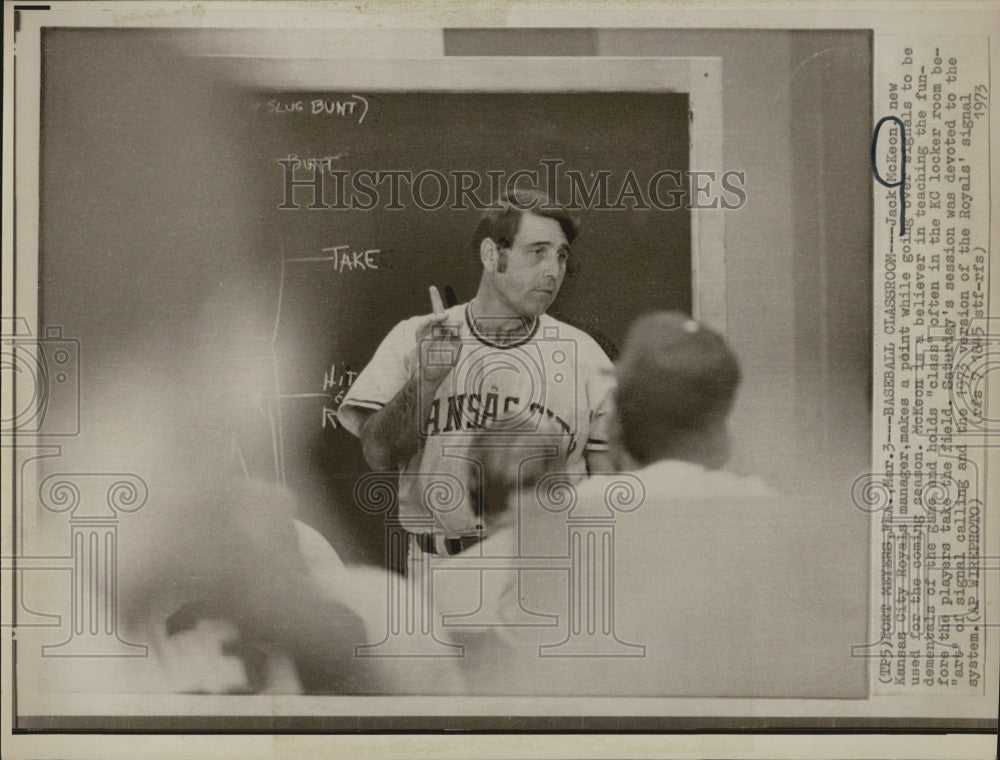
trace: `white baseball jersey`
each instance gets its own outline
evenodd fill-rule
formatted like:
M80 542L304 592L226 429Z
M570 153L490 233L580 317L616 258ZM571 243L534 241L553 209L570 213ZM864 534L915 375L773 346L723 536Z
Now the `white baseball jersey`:
M418 532L432 530L452 535L475 533L485 528L476 503L477 487L495 471L483 468L504 468L504 482L513 483L521 464L544 457L549 469L586 474L585 450L607 450L607 418L614 381L613 366L601 347L586 333L544 314L536 319L523 340L499 346L476 330L465 303L447 309L447 324L460 326L461 350L457 364L441 383L429 408L420 410L424 423L422 445L416 454L400 468L399 513L404 526ZM416 317L400 322L388 334L365 369L358 376L339 407L338 420L352 433L358 436L364 410L378 411L392 400L418 368Z

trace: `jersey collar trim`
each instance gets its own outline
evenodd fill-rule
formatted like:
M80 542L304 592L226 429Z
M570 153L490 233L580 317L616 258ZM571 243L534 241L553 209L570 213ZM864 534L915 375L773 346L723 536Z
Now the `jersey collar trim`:
M537 316L533 318L531 327L523 338L511 343L500 344L493 341L480 333L476 328L470 314L470 304L466 304L465 309L465 320L471 334L480 342L488 346L504 350L520 346L531 340L537 332L540 320Z

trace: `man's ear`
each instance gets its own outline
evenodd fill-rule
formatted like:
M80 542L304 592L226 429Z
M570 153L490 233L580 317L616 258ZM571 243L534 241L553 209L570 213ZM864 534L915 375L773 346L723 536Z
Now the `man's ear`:
M494 274L497 270L499 254L498 246L493 239L488 237L483 239L480 245L480 257L484 270Z

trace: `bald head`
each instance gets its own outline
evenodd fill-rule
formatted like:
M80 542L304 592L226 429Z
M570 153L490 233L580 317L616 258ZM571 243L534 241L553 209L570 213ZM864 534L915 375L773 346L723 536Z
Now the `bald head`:
M618 382L616 401L623 443L630 456L643 465L665 457L694 460L713 467L721 466L728 454L725 432L725 420L731 407L740 376L737 360L721 336L678 312L655 312L639 318L631 327L617 366Z

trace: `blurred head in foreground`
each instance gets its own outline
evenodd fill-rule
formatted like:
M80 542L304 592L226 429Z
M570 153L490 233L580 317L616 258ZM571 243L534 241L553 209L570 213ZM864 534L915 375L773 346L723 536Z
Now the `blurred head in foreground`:
M185 490L162 494L158 510L152 510L135 524L122 553L122 611L125 625L138 640L153 642L156 655L182 676L193 667L200 671L185 690L253 692L266 688L272 655L290 658L303 691L356 691L365 676L352 657L353 645L365 637L361 620L345 605L323 595L313 581L301 552L293 518L294 498L286 491L268 483L222 481L216 484L198 483ZM241 679L239 666L229 689L220 688L228 679L212 679L208 670L228 664L245 667L246 679Z
M618 382L615 398L619 429L615 431L624 469L632 465L644 466L663 459L676 459L694 462L715 470L722 467L729 457L729 441L725 423L740 379L738 361L721 336L679 312L654 312L639 318L631 327L617 366Z
M120 556L122 629L130 641L151 644L151 656L161 667L162 677L149 688L163 692L356 694L422 692L430 682L442 693L451 689L452 665L433 658L358 658L355 646L378 641L384 633L387 578L384 569L346 567L321 535L295 519L296 499L290 491L273 483L222 479L217 484L198 482L160 495L159 509L146 512L143 522L135 521Z

